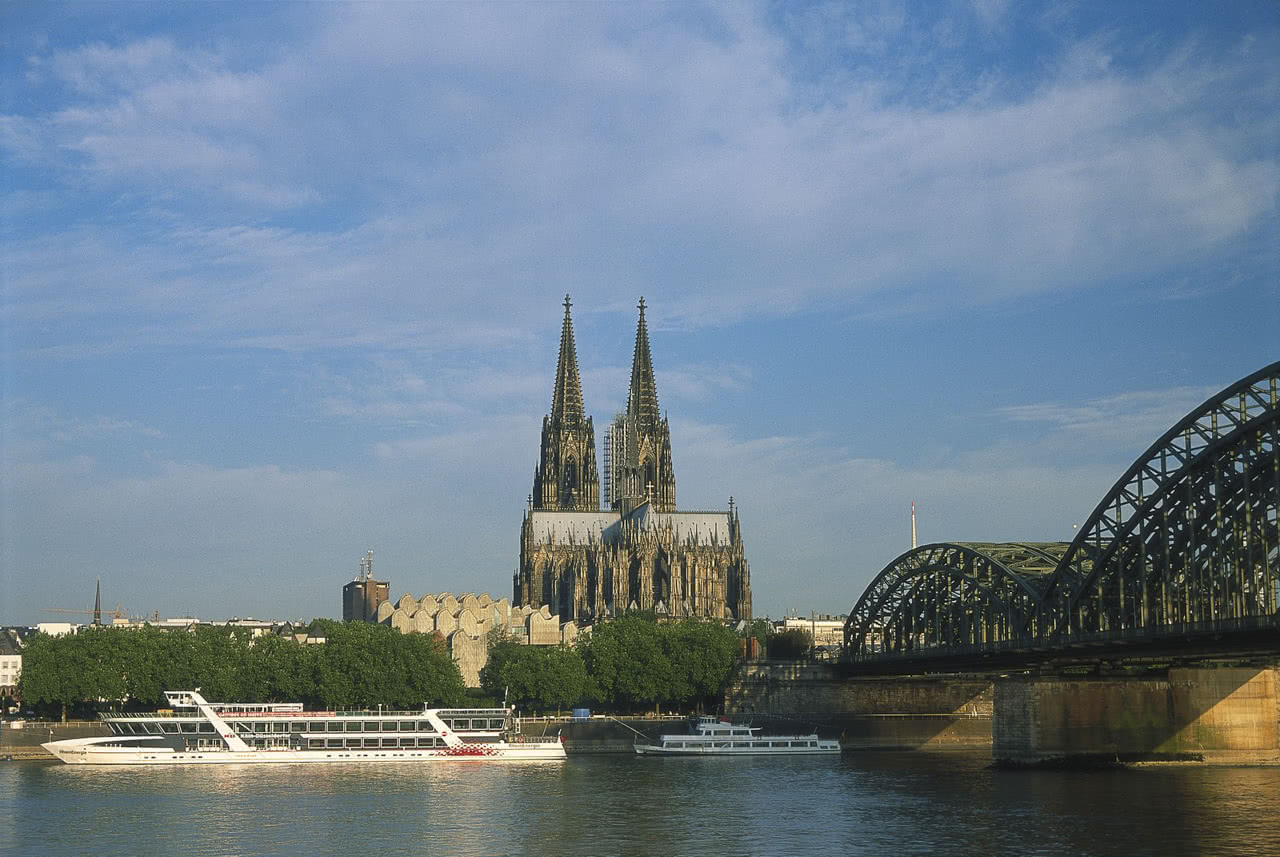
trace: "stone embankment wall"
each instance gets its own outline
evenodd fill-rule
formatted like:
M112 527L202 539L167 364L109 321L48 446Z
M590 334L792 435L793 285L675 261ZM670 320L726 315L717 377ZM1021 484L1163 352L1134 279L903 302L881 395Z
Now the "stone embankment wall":
M52 740L107 736L110 730L99 721L70 721L66 723L37 721L27 721L19 728L15 728L9 721L0 725L0 760L39 759L53 760L53 756L43 749L39 744Z
M687 717L616 718L596 716L586 720L566 718L526 719L522 721L522 732L525 736L536 737L561 735L564 740L567 755L602 754L633 754L636 741L643 735L650 740L655 740L659 734L686 731Z
M1003 764L1110 763L1151 759L1193 759L1219 763L1280 764L1280 668L1171 668L1166 676L1146 678L1078 677L1031 677L1002 679L996 683L993 757Z
M736 717L751 717L756 722L792 720L816 726L820 735L840 738L845 749L969 749L990 747L993 697L991 680L980 678L933 677L849 678L841 675L833 665L820 662L764 662L747 663L726 692L725 710Z

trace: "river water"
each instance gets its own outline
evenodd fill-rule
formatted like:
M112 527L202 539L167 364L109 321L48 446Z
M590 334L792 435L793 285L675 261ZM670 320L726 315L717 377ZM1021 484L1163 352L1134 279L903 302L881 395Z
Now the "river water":
M562 763L446 763L373 766L238 766L151 768L79 768L44 762L0 762L0 855L90 855L470 855L1083 855L1280 855L1280 768L1238 768L1173 765L1102 771L1016 771L992 769L985 753L846 753L837 758L741 759L657 759L626 756L572 756Z

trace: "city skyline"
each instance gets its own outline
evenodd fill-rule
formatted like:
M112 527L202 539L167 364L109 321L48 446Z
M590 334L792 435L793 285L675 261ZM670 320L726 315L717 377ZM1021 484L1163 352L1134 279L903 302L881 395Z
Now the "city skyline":
M550 408L564 295L571 295L584 402L600 428L625 406L637 300L645 298L657 388L668 419L681 509L739 509L757 615L848 612L872 576L911 545L910 502L917 503L919 541L1068 540L1117 478L1167 428L1216 391L1280 357L1280 252L1276 205L1280 176L1280 11L1270 3L1084 5L977 2L876 9L818 5L326 4L6 4L0 8L1 356L0 625L58 620L44 608L91 607L96 578L105 603L139 615L340 616L340 591L371 547L394 600L403 592L474 591L509 597L543 416Z

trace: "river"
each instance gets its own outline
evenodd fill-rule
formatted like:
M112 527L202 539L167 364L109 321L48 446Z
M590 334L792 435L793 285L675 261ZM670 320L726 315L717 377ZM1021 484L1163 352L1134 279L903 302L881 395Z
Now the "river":
M1101 771L1026 771L993 769L986 753L846 753L837 758L741 759L657 759L626 756L571 756L565 763L447 763L370 766L243 766L148 768L80 768L42 762L0 762L0 853L6 857L156 855L531 855L1115 855L1280 855L1280 768L1240 768L1168 765Z

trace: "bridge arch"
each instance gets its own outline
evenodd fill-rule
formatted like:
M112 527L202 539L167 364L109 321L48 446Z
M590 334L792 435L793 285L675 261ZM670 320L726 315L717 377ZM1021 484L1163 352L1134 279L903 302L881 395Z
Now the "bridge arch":
M845 625L845 650L856 655L902 652L941 647L979 647L1016 636L1039 610L1043 585L1068 547L1067 543L940 543L922 546L902 554L877 575L849 615Z
M845 623L846 658L960 654L1015 646L1050 647L1100 639L1147 639L1208 632L1280 627L1280 365L1278 361L1231 385L1196 408L1152 444L1111 488L1070 543L951 543L926 545L900 555L880 572L859 599Z
M1030 636L1047 637L1156 628L1277 614L1278 585L1277 503L1280 487L1280 363L1275 363L1231 385L1192 411L1150 446L1114 485L1085 522L1047 586L1040 611L1028 628Z

